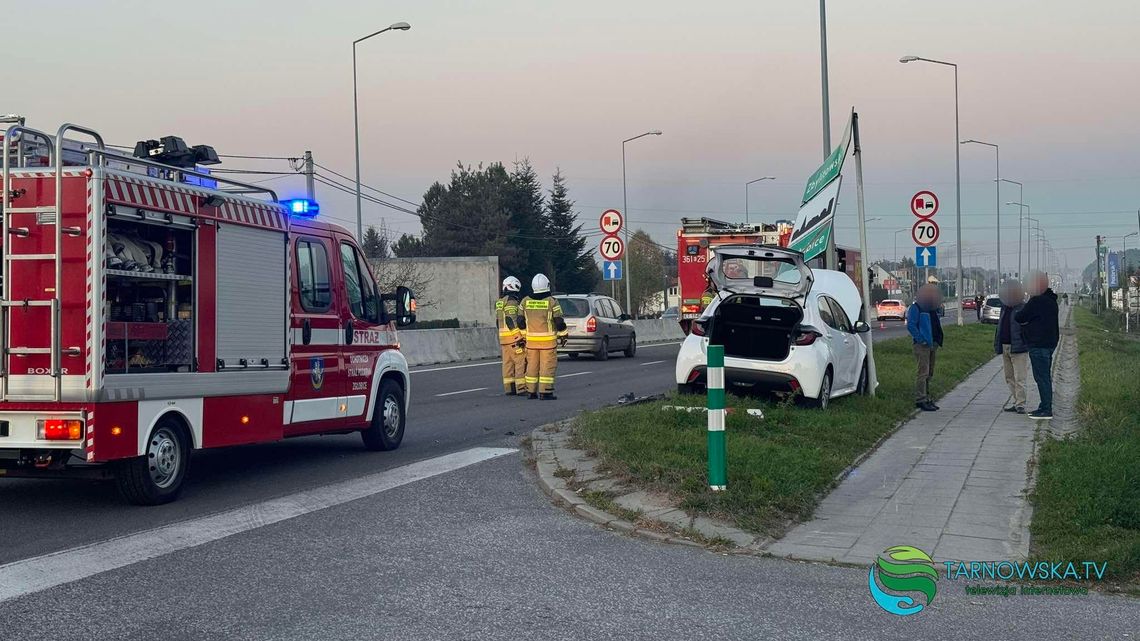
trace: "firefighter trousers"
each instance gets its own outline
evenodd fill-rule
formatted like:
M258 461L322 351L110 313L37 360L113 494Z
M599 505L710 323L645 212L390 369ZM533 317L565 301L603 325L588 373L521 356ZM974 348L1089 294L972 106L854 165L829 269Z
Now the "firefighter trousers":
M557 350L552 348L546 349L527 349L526 360L527 360L526 379L527 388L531 394L538 393L544 394L553 393L557 361Z
M514 384L514 388L519 395L527 391L526 379L526 350L521 350L517 354L514 345L501 345L502 371L502 376L504 391L510 393Z

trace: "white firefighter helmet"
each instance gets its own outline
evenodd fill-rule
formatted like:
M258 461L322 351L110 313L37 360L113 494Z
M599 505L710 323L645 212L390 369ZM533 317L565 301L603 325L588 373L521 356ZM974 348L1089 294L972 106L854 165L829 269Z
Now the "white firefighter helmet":
M502 281L502 288L504 291L515 292L519 292L521 289L521 282L515 276L509 276Z
M548 278L544 274L540 273L533 277L531 285L532 292L537 293L545 293L550 291L550 283Z

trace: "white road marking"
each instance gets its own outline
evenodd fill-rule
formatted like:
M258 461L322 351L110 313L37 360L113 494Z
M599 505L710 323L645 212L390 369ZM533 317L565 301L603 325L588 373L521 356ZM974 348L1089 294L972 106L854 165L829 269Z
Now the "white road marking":
M680 345L684 341L678 341L674 342L659 343L647 344L637 344L638 349L642 349L658 347L665 346Z
M444 397L461 394L472 392L482 391L488 389L487 387L483 387L479 388L473 388L469 389L438 394L434 395L437 397Z
M645 366L663 363L668 362L665 360L658 360L656 361L645 362L640 365Z
M370 496L495 458L516 453L517 449L478 447L429 459L377 473L214 514L104 541L21 560L0 566L0 603L6 601L182 550L199 546L234 535Z
M557 375L556 378L561 379L577 376L593 373L590 371L584 371L582 372L571 373L569 374Z

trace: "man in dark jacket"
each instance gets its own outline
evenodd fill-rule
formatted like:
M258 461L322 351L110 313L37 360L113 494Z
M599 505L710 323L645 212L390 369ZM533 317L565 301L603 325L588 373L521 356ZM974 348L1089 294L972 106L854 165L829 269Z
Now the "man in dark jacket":
M1028 347L1023 337L1021 325L1013 321L1013 316L1024 307L1024 293L1019 281L1008 281L1002 285L1000 297L1002 305L994 339L995 353L1003 358L1005 380L1011 392L1011 402L1004 409L1008 412L1025 413L1026 393L1026 376L1028 368Z
M1052 355L1058 343L1059 335L1057 295L1049 288L1048 274L1036 273L1031 276L1030 290L1033 295L1021 310L1014 314L1014 320L1022 326L1022 334L1028 347L1030 362L1041 400L1039 409L1029 414L1030 418L1037 420L1052 419L1052 386L1051 373Z
M934 373L936 349L942 346L943 334L937 312L941 304L941 294L936 285L928 284L919 289L916 300L908 309L906 315L907 328L913 340L913 349L916 360L916 390L915 403L917 408L926 411L935 411L939 409L932 401L929 392L929 383Z
M974 302L977 319L980 320L981 316L981 310L985 299L979 291L974 298Z

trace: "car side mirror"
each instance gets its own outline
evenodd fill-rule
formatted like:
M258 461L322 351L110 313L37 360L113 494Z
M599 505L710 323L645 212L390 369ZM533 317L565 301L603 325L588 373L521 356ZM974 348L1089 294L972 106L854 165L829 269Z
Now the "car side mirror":
M413 324L416 319L416 302L412 290L404 286L398 286L396 292L395 298L396 306L396 321L397 327L405 327Z
M854 333L865 333L870 331L871 329L870 325L863 321L857 321L854 325Z
M632 317L629 314L625 313L621 313L619 317L619 321L624 321L631 320Z

